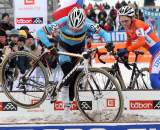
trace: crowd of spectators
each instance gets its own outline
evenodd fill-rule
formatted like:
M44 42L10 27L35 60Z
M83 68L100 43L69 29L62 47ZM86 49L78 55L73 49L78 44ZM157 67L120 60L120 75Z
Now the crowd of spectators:
M143 15L143 14L139 8L136 2L132 3L129 1L128 3L124 0L121 2L119 2L119 1L115 4L116 5L111 7L107 2L102 4L99 4L95 3L95 5L92 5L91 3L86 6L84 6L85 12L86 10L87 17L97 23L104 29L107 31L115 31L122 30L121 25L120 27L119 22L117 16L118 10L123 6L128 5L134 8L136 13L136 18L143 20L144 20Z
M23 26L18 29L15 29L13 24L11 22L9 14L5 13L3 15L2 13L2 18L0 22L0 64L6 55L7 56L11 51L22 50L32 50L36 49L35 44L35 40L31 33L30 32L29 28L27 26Z

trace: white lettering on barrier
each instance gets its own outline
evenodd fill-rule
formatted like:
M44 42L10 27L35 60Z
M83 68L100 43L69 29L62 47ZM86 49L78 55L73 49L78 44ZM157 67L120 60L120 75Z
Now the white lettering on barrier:
M17 24L32 24L33 20L32 22L32 18L17 18L16 20Z
M45 130L60 130L58 129L42 129Z
M108 129L100 128L93 128L91 129L89 130L106 130Z
M137 129L126 129L129 130L148 130L148 129L141 128L143 129L139 128L135 128ZM149 130L158 130L155 128L150 128Z
M130 128L132 129L126 129L129 130L158 130L155 128L148 128L150 129L142 128L132 128L134 129ZM76 128L68 128L66 129L63 130L82 130L84 129ZM91 130L108 130L104 128L90 128L92 129L88 129ZM45 130L61 130L59 129L42 129Z
M133 110L142 110L149 109L153 109L153 101L151 100L145 100L147 101L143 100L138 100L140 101L136 100L138 101L135 100L131 100L130 103L130 109Z
M88 130L106 130L108 129L100 128L92 128L90 129ZM66 129L63 130L82 130L84 129L76 128L70 128ZM42 129L45 130L61 130L59 129Z
M63 130L82 130L84 129L74 128L70 128L66 129Z
M134 103L136 104L131 103L130 106L132 109L149 109L154 105L150 104L146 104Z

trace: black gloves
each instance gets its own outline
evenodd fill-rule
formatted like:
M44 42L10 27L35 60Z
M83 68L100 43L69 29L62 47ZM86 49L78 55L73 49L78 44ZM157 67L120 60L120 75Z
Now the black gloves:
M128 52L127 48L122 48L124 49L119 49L117 53L118 56L121 57L126 56L124 55L128 54Z
M109 43L107 44L106 44L105 48L106 48L108 52L109 52L113 51L114 47L113 43Z

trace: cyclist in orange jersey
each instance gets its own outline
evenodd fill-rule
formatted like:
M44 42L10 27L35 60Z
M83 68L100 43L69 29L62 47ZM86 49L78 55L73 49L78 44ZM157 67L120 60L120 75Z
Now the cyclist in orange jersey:
M120 8L118 13L119 15L119 20L121 24L124 28L127 34L127 47L123 49L120 49L119 53L118 54L119 56L123 56L129 52L137 49L142 46L146 48L150 53L152 57L152 59L150 75L151 84L154 89L160 89L160 40L153 31L149 25L140 20L134 18L135 14L135 12L133 8L129 6L124 6ZM136 43L133 43L134 42Z

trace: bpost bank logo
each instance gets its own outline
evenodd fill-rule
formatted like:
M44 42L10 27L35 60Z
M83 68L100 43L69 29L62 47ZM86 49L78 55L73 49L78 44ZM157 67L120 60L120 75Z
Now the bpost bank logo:
M92 101L80 101L79 103L80 107L84 110L92 110ZM65 109L65 103L62 101L56 101L54 104L54 110L56 110L61 111ZM70 104L70 110L78 110L77 102L76 101L72 101Z
M28 109L27 112L44 112L45 110L44 109L39 106L41 105L37 106L37 107L32 109ZM33 104L35 104L39 102L39 100L37 99L32 99L31 102Z
M17 24L43 24L43 18L41 17L35 17L33 18L17 18L16 21Z
M27 5L34 5L35 4L35 0L24 0L24 4Z
M107 99L107 107L116 107L115 99Z
M61 111L65 109L65 103L62 101L57 101L55 102L54 103L54 110ZM76 101L72 101L71 103L70 101L70 110L78 110L77 103Z
M17 107L14 103L10 102L0 102L0 111L17 111Z
M130 108L130 110L149 110L156 109L160 109L160 100L131 100L129 104Z

